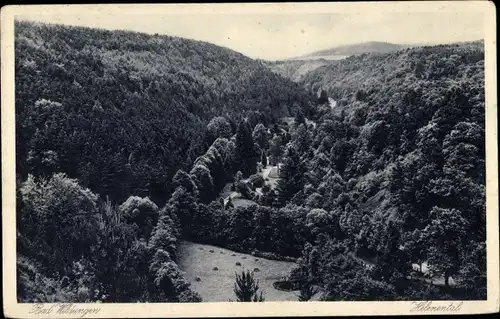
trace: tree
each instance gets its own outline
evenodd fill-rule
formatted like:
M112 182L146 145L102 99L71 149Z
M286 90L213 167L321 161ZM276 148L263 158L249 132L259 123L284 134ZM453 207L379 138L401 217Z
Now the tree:
M262 302L265 300L262 294L261 290L259 294L259 289L258 281L255 280L253 273L247 270L246 272L242 271L241 275L235 273L236 277L234 287L234 292L237 298L237 302Z
M422 235L422 230L416 229L412 232L406 232L404 235L404 250L408 252L410 259L410 261L418 264L421 272L422 272L422 266L423 262L427 260L427 251L428 245Z
M455 281L459 286L464 288L476 299L487 299L486 282L487 282L486 269L486 245L484 242L480 243L473 241L462 250L463 258L463 262L460 270L458 276Z
M208 203L213 200L214 196L214 185L212 177L209 170L206 166L202 165L195 165L191 171L191 174L193 177L198 190L198 197L201 203Z
M306 125L306 120L304 114L301 109L298 109L297 113L294 120L295 124L297 127L302 124L305 125Z
M177 188L182 187L183 187L185 191L191 194L194 198L198 198L198 190L196 185L189 174L182 170L178 170L172 180L172 191L174 192Z
M168 252L172 259L176 260L176 252L177 236L179 235L173 220L170 215L164 214L160 218L152 233L151 238L149 242L149 248L155 251L161 249L166 252ZM167 212L164 209L163 212Z
M389 222L385 230L385 236L383 246L377 258L377 263L375 271L375 277L391 284L394 285L397 293L402 293L407 286L406 277L410 269L409 259L405 251L400 248L400 239L401 235L397 225L392 221Z
M218 116L219 117L215 117L208 123L207 128L209 136L211 140L215 140L218 138L227 138L227 139L231 138L232 134L232 129L230 124L227 120L226 118Z
M324 89L319 89L317 93L317 100L319 104L323 104L328 102L328 98L327 93Z
M269 147L270 157L270 161L271 165L275 165L278 166L278 174L279 172L279 162L281 161L281 157L283 153L282 140L281 136L279 135L275 135L272 139L270 143L270 149Z
M255 173L256 169L257 159L258 155L255 149L253 139L248 124L243 120L238 126L236 137L235 163L239 168L245 177Z
M307 153L312 141L311 134L308 130L305 124L300 124L297 128L292 136L293 142L297 147L298 150L300 154L304 154Z
M268 149L269 145L269 136L267 128L261 123L260 123L255 126L252 135L254 142L258 144L261 150L264 151Z
M196 210L197 203L195 198L188 192L182 187L178 187L165 207L167 209L171 210L167 213L177 219L184 231L189 231L192 222L192 218L193 214Z
M151 201L148 197L144 198L136 196L130 196L124 203L119 206L119 211L125 220L130 223L135 223L139 228L139 237L144 237L147 241L150 235L153 228L156 224L158 220L159 209L157 205Z
M96 240L98 230L98 197L88 189L81 187L75 179L68 178L65 174L57 173L47 180L43 178L35 179L31 174L21 186L20 191L22 205L20 213L20 223L18 229L22 237L21 242L25 242L23 253L34 258L45 267L51 273L56 271L63 274L69 272L73 262L78 260L82 257L92 257L91 246Z
M161 250L157 250L150 265L149 270L154 280L155 288L154 295L158 301L165 300L172 302L201 302L201 297L190 289L190 284L184 277L182 272L176 263L172 261L168 253L160 249Z
M269 184L264 184L262 188L262 196L261 196L259 201L261 205L268 206L274 206L274 205L276 201L276 194L274 190L272 189L271 188Z
M460 211L456 209L446 209L434 207L430 213L431 220L427 226L423 231L423 233L429 246L428 253L428 268L432 274L444 275L445 281L445 285L449 288L449 278L453 275L457 273L462 262L461 252L464 247L465 241L467 237L467 222L462 216Z
M335 220L335 217L332 212L328 212L323 209L314 208L307 214L306 221L306 227L310 230L311 234L315 236L321 233L325 233L329 235L333 235L333 230L338 227L338 220Z
M305 166L301 161L298 153L296 149L293 145L289 145L286 150L284 155L282 168L280 174L279 173L280 178L277 184L278 200L280 205L284 205L298 192L303 188L304 184L304 180Z
M267 155L265 151L264 150L261 154L261 163L263 168L266 168L268 164L267 157Z

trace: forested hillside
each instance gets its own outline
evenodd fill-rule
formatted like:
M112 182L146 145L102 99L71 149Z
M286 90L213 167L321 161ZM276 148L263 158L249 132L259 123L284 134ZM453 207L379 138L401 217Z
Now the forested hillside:
M250 115L266 123L274 122L278 117L294 114L293 108L307 103L308 97L297 85L272 73L261 63L236 52L204 42L166 36L151 36L145 34L23 22L17 22L15 26L15 63L17 134L17 167L20 180L25 179L28 173L47 176L55 172L63 172L78 179L82 185L113 200L124 200L130 193L162 199L165 186L179 168L187 168L212 143L207 137L207 123L215 116L224 116L231 124L232 132L240 119Z
M363 99L363 93L378 90L393 90L398 92L402 89L426 89L436 85L441 86L449 84L453 78L461 85L480 81L480 84L484 82L484 78L481 73L476 72L476 68L483 68L484 52L483 41L467 43L414 48L410 48L387 54L364 54L350 57L340 61L332 61L328 64L315 69L301 77L299 82L308 88L315 89L321 88L326 90L329 95L338 101L344 99L349 103L351 97L356 94ZM440 94L440 89L431 89L436 94Z
M302 187L294 196L292 202L320 211L334 230L327 231L327 236L317 237L315 243L303 252L304 270L310 280L327 287L330 292L328 299L346 299L369 298L369 289L380 298L418 298L425 295L429 298L447 298L447 294L462 298L486 298L485 232L484 53L482 41L462 44L416 48L383 55L362 55L331 63L306 74L300 82L315 92L323 88L337 102L335 107L331 103L318 107L316 129L296 129L296 143L301 162L308 168L303 176ZM442 276L445 287L449 287L449 278L453 277L457 288L434 295L432 286L425 293L408 284L409 262L417 264L428 262L430 274ZM343 252L353 252L365 262L374 263L373 271L364 280L360 277L363 267L359 260ZM367 294L361 298L357 285Z

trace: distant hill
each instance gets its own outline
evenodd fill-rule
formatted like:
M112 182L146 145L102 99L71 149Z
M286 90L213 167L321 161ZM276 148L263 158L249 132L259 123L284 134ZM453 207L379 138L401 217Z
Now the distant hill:
M188 168L196 158L206 150L206 125L215 116L225 116L235 126L243 117L260 116L260 121L268 121L293 113L292 107L307 104L309 96L296 84L272 72L260 61L254 60L232 50L204 42L169 36L150 35L125 31L111 31L88 28L17 21L15 25L15 63L17 146L17 172L20 179L25 179L28 173L49 175L53 172L65 172L96 192L109 195L111 199L121 200L132 194L144 196L161 197L166 184L179 168Z
M369 54L353 56L339 61L332 61L305 74L301 77L299 82L306 88L315 92L320 88L325 89L329 95L337 100L344 98L359 91L377 90L381 83L389 87L393 84L398 86L411 80L415 83L421 83L427 85L431 84L435 86L442 83L449 85L450 78L454 78L457 74L461 74L463 68L468 67L475 68L477 62L484 59L484 41L479 41L417 47L384 54ZM475 76L471 73L470 78Z
M476 41L462 42L438 45L422 44L402 45L383 42L368 42L359 44L342 46L309 54L305 56L292 59L278 61L266 62L267 66L274 72L295 82L306 84L312 84L310 79L315 78L313 83L326 82L324 85L328 86L332 85L331 81L328 81L329 77L341 75L343 82L352 77L356 76L356 81L349 81L351 85L359 86L359 84L364 83L364 77L366 74L357 69L355 63L361 62L366 65L358 67L367 71L373 67L369 64L376 63L387 63L381 62L396 56L402 57L408 54L416 54L416 52L430 52L444 50L444 48L465 48L482 49L484 45L484 40L478 40ZM347 67L352 72L336 71L332 71L337 69L343 70ZM389 62L386 67L390 69L394 67Z
M409 47L408 45L404 45L385 42L380 42L373 41L369 42L338 46L333 48L328 49L314 52L295 59L315 59L320 58L337 60L338 59L349 56L367 53L388 53L397 51L401 49Z
M300 80L305 74L318 68L346 58L350 56L368 53L391 53L411 46L390 43L386 42L373 42L367 42L349 45L345 45L315 52L302 56L279 61L267 62L268 66L275 72L280 75L290 79L296 82Z

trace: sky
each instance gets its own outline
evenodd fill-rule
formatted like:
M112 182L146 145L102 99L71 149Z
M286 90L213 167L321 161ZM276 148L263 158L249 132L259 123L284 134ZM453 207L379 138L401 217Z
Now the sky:
M271 60L276 60L296 57L320 50L327 49L340 45L372 41L381 41L402 44L439 44L484 39L484 14L478 11L456 10L426 12L403 10L396 11L384 10L374 7L379 10L341 10L323 13L316 10L268 11L260 13L250 10L215 12L206 10L199 12L190 11L176 12L161 9L145 13L126 11L119 12L93 11L84 11L64 13L40 12L29 14L17 15L16 19L92 27L113 30L131 30L152 34L156 33L205 41L233 49L250 57Z

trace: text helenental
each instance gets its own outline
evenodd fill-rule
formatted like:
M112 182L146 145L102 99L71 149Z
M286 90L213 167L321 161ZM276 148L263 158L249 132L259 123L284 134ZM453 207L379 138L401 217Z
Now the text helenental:
M450 304L444 305L434 305L432 301L416 301L412 302L413 308L409 311L411 312L456 312L460 310L463 304L463 302L451 302Z

